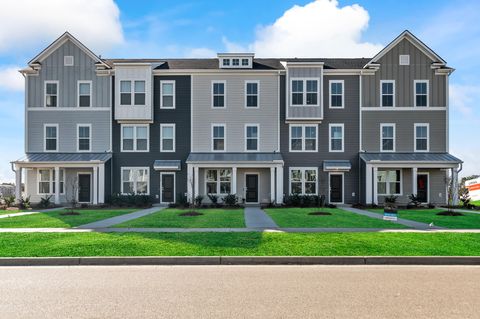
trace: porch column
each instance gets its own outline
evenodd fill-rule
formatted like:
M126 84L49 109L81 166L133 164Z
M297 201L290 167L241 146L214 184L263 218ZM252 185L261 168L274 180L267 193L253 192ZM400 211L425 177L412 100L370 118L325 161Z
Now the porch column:
M452 199L452 205L457 206L459 201L458 196L458 172L456 168L452 168L452 181L451 185L452 189L451 191Z
M417 167L413 167L412 170L412 194L418 195L417 194L418 190L417 183L417 177L418 169Z
M55 186L54 203L56 204L60 204L60 177L59 179L60 174L60 170L59 166L55 166L54 168L55 174ZM65 188L65 185L64 186Z
M232 167L232 194L237 195L237 167Z
M270 202L275 202L276 195L275 178L275 167L270 167Z
M378 176L378 167L374 166L373 169L373 180L372 178L373 186L373 203L377 205L378 205L378 182L377 184Z
M193 188L194 179L193 178L193 167L191 164L187 164L187 198L190 203L194 203Z
M366 204L372 204L372 200L373 194L372 196L373 190L373 185L372 178L373 174L372 169L372 165L366 165L365 172L365 200Z
M98 170L97 166L94 166L93 169L93 203L94 205L98 204Z
M103 163L98 165L98 173L99 175L98 180L99 178L98 185L98 202L99 204L103 204L105 201L105 166Z
M195 200L195 197L199 195L199 168L198 166L194 166L194 186L193 197Z
M276 203L278 204L282 204L283 202L283 191L284 193L283 187L284 183L283 180L284 174L284 170L283 165L278 165L276 169L276 181L277 186L276 193L277 193L276 198Z
M15 192L16 202L19 203L22 196L21 188L22 184L22 167L18 165L15 165Z

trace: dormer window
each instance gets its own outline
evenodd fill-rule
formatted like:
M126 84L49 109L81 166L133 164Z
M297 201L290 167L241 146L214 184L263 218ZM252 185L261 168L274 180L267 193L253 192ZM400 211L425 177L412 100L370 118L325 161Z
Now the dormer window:
M254 55L253 53L220 53L217 55L219 63L219 68L237 69L235 68L243 69L252 68Z
M230 66L230 59L223 59L223 66Z
M239 66L239 59L238 58L234 58L233 60L232 58L232 66Z
M242 59L242 66L248 66L249 64L249 59Z

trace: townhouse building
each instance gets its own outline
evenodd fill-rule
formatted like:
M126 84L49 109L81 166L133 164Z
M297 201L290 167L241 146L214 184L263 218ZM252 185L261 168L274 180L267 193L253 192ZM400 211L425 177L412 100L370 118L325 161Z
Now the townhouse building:
M210 59L105 59L98 56L67 32L29 62L21 72L25 77L25 157L12 162L18 185L25 180L25 192L34 203L44 196L52 196L56 203L66 202L73 196L80 202L102 204L114 193L124 194L135 193L150 195L157 204L174 203L180 195L191 201L201 195L207 203L209 194L221 196L236 194L244 204L281 203L288 194L325 195L329 203L382 203L386 195L396 195L401 203L407 203L409 194L416 194L422 202L442 204L447 202L447 179L452 177L454 191L462 161L449 153L448 134L448 78L453 71L444 60L411 33L406 30L372 58L256 58L253 53L224 53Z

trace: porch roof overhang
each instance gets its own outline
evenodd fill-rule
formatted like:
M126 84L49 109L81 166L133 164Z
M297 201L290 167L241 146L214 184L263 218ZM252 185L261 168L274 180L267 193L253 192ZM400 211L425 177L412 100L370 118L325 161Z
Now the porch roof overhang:
M324 161L323 162L323 170L326 171L350 171L351 169L351 165L350 161L346 160L326 160Z
M177 171L181 170L181 161L179 160L155 160L154 163L153 167L155 170L162 171Z
M28 153L23 157L11 163L16 164L23 166L47 165L56 165L63 164L61 165L84 164L101 164L106 162L111 159L112 155L111 153Z
M404 167L413 167L417 165L421 165L423 166L430 165L433 167L455 167L458 165L463 163L463 161L448 153L418 153L360 153L360 157L366 164L379 165L396 165Z
M190 153L187 159L186 163L189 164L283 164L284 162L282 157L280 153L231 153L224 152L220 153Z

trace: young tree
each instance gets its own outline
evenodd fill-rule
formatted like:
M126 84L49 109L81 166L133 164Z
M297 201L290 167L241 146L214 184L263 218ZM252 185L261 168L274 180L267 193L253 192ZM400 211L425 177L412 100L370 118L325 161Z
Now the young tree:
M76 177L71 177L69 180L69 186L70 186L67 190L67 201L68 201L70 205L69 209L71 213L73 213L78 203L78 193L79 189L78 182L78 178Z

